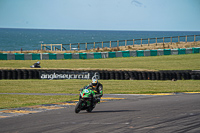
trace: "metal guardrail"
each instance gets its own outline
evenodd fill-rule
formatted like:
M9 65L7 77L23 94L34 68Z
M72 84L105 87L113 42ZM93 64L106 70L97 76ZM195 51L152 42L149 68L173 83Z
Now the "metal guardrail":
M200 37L200 35L188 35L184 36L175 36L171 37L147 38L136 39L126 40L109 41L95 42L78 43L62 44L41 44L41 50L48 50L53 51L60 50L58 51L71 50L81 50L81 47L82 45L84 49L82 50L86 50L96 48L101 48L110 47L108 48L123 46L128 46L141 45L142 48L143 44L148 44L148 46L151 44L155 44L156 46L160 43L164 44L166 43L170 43L170 44L178 42L194 42L200 39L197 39L197 37ZM89 45L93 45L91 46L89 48ZM84 44L85 46L83 46ZM73 47L74 46L76 47Z

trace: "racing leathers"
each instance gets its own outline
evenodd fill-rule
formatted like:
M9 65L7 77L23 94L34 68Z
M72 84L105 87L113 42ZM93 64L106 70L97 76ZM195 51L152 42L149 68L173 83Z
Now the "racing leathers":
M103 95L103 85L102 84L98 82L96 86L93 86L91 82L88 86L87 84L87 87L91 87L94 91L95 92L95 96L93 100L93 103L91 104L95 105L95 103L99 103L101 98Z

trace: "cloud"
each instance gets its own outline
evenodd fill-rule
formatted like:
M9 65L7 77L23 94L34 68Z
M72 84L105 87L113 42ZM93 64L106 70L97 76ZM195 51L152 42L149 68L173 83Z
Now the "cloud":
M131 3L132 4L138 7L145 7L142 3L137 0L132 0Z

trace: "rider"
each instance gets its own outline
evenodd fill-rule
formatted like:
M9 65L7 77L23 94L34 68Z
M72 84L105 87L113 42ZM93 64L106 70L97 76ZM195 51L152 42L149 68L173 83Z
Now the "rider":
M31 66L29 67L34 68L41 68L40 63L39 61L35 63Z
M92 79L92 82L86 87L91 87L94 91L95 89L95 93L96 103L99 103L101 98L103 95L103 86L99 81L98 83L98 78L97 80L94 76Z

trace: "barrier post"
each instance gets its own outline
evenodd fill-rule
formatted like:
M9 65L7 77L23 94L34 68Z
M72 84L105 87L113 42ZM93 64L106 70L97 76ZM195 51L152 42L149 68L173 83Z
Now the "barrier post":
M63 45L61 43L61 52L62 50Z
M148 47L149 45L150 39L148 37Z
M103 48L103 40L102 42L102 50Z
M185 43L187 43L187 34L185 38Z
M141 48L142 46L142 37L141 39Z
M110 49L111 47L111 40L110 42Z
M52 47L53 47L51 43L51 50L52 52Z
M85 48L87 51L87 43L85 43Z
M78 50L80 50L80 43L78 43Z
M133 46L134 48L134 43L135 39L133 39Z
M94 43L94 50L95 48L95 41Z
M70 44L70 52L71 50L71 42Z
M157 45L157 36L156 38L156 47Z
M164 36L163 38L163 49L164 47Z
M117 40L117 47L119 47L119 40Z
M170 37L171 41L171 46L172 44L172 37Z
M41 51L42 49L42 43L41 45Z
M178 42L180 42L180 36L178 36Z
M196 40L196 35L194 35L194 43Z
M126 49L127 41L127 40L125 40L125 47Z

